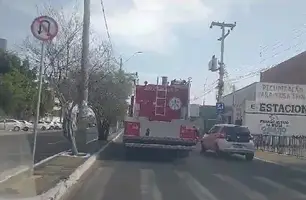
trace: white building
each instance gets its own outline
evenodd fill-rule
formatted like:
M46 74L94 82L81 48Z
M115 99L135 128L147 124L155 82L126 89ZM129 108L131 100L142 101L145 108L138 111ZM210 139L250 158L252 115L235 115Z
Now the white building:
M225 105L225 116L228 123L234 123L236 119L241 119L243 125L247 125L253 134L261 134L259 133L283 135L301 134L306 135L306 85L279 84L273 83L257 82L223 97L223 101Z
M6 51L7 49L7 40L2 38L0 38L0 49Z

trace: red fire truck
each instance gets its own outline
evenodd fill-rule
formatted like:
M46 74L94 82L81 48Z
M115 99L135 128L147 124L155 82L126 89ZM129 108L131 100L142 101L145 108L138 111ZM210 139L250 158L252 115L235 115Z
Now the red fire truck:
M152 148L170 150L176 152L179 157L183 157L188 156L190 151L195 148L197 135L196 136L196 131L192 123L189 119L190 85L190 80L172 80L169 85L167 77L162 77L162 82L160 85L157 78L157 84L152 84L136 85L135 88L134 93L131 98L131 103L129 113L124 122L124 130L123 141L126 153L127 156L133 153L137 153L137 149L144 148Z

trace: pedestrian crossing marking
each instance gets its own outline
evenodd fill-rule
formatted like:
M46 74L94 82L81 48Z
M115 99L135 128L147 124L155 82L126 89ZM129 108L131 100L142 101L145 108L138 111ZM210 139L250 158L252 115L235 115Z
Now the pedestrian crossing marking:
M155 178L155 174L153 170L147 169L142 169L140 170L141 178L141 192L142 200L163 200L162 195L158 188L156 184Z
M259 176L253 178L269 186L274 188L280 192L281 192L281 195L279 196L288 195L292 198L299 198L306 199L306 195L295 190L287 187L277 182L271 180L267 178Z
M218 174L213 174L221 180L234 187L238 190L240 191L251 200L268 200L264 195L251 189L244 184L243 184L237 180L229 176Z
M182 179L183 182L187 184L188 187L194 194L199 200L218 200L211 192L200 183L194 178L193 177L190 173L186 172L184 172L176 171L176 173L180 179Z

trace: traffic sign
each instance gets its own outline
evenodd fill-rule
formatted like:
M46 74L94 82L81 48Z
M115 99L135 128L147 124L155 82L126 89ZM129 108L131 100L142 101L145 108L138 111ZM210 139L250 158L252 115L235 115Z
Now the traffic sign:
M31 29L33 36L42 41L46 41L51 40L57 35L58 31L58 25L56 21L52 18L48 16L42 16L38 17L32 22Z
M225 103L216 103L216 109L217 113L223 113L225 108L223 107L225 107L224 104Z

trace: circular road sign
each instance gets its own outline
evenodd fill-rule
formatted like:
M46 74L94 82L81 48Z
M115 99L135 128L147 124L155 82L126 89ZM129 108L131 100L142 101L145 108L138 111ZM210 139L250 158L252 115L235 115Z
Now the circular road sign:
M48 16L41 16L36 18L35 18L31 26L31 31L34 36L35 37L40 40L45 41L51 40L57 35L58 31L58 25L56 21L52 18Z

